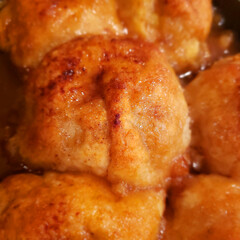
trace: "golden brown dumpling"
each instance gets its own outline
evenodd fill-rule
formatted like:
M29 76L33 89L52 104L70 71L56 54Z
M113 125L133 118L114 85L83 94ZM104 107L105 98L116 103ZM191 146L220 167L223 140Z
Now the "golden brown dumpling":
M219 173L228 176L240 177L240 151L239 144L240 140L239 115L239 102L240 98L239 94L240 78L240 55L226 58L214 64L210 69L200 73L198 77L190 83L186 90L186 94L191 111L191 115L193 120L193 146L202 156L196 158L203 158L202 168L214 173Z
M208 176L200 176L191 178L187 181L183 191L177 195L173 194L172 199L171 197L173 211L171 215L169 215L168 219L166 235L163 239L168 240L239 240L240 234L240 184L234 180L219 176L210 175Z
M120 18L128 29L130 35L136 35L149 41L156 41L160 42L162 50L166 52L171 65L177 70L181 70L189 65L194 65L194 61L199 61L198 57L200 53L202 44L205 40L209 33L212 21L212 7L211 0L195 0L191 1L187 0L117 0L120 9L118 9Z
M58 240L62 239L75 240L94 240L92 239L111 240L156 240L159 230L159 226L164 208L164 192L151 190L136 193L132 193L124 198L119 198L112 193L108 184L103 179L88 175L76 175L47 173L42 177L29 174L16 175L8 178L0 184L0 239L5 240L21 240L25 239L38 240Z
M111 34L118 35L124 33L117 16L115 0L69 0L71 1L62 0L7 0L6 4L0 12L0 46L2 49L10 52L13 60L19 66L24 67L35 66L44 56L48 52L55 47L78 36L93 34L95 35L102 34Z
M8 0L0 15L0 47L5 50L10 52L15 63L20 67L35 66L43 57L48 52L55 47L78 36L106 34L115 35L120 35L129 33L130 37L139 37L149 41L159 41L161 50L166 52L169 60L173 67L177 70L182 70L190 65L195 65L200 59L198 58L203 44L209 32L212 19L212 7L211 0L196 0L192 1L184 0L107 0L100 1L94 0L74 0L68 1L60 0L56 1L52 0Z
M107 177L113 183L127 183L131 185L142 187L159 184L164 184L165 179L170 176L171 168L180 161L189 143L190 136L188 120L188 111L181 87L172 69L154 45L131 40L110 40L101 37L88 39L79 39L66 44L48 54L38 68L34 70L27 81L29 85L26 92L26 113L17 134L10 141L9 148L13 155L20 153L26 164L33 168L54 169L60 171L84 171Z

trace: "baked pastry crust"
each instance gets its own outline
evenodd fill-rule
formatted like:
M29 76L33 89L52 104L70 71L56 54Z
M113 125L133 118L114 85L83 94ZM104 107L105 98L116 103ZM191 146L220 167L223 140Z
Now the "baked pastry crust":
M186 95L190 108L191 116L193 120L193 135L192 146L199 155L196 159L202 159L202 167L201 171L205 170L212 173L216 173L228 176L232 176L238 178L240 177L240 153L239 144L240 140L239 119L239 100L240 72L240 54L223 59L217 62L209 69L200 73L186 88Z
M215 175L201 175L190 178L185 182L182 191L180 186L170 199L171 205L168 209L172 208L172 212L168 217L168 221L166 233L163 239L170 240L178 240L182 239L187 240L201 240L205 239L212 240L217 240L221 239L230 240L235 240L239 239L240 233L240 186L238 181Z
M181 161L190 140L188 111L181 87L172 69L155 45L132 40L111 40L101 37L79 39L63 45L46 56L40 66L34 70L27 80L26 101L26 112L16 135L10 140L9 148L12 155L20 154L27 165L35 169L48 169L62 171L81 171L90 172L100 176L104 176L113 183L125 183L138 187L146 187L165 184L165 180L171 176L171 170L176 161Z
M0 47L4 50L10 52L13 62L20 67L31 67L36 66L49 51L58 46L79 36L94 35L119 35L123 34L123 29L117 15L115 0L70 0L72 1L60 0L8 0L4 7L0 12Z
M164 192L154 190L132 193L124 198L120 198L112 193L109 184L100 178L85 174L81 175L46 173L42 177L30 174L15 175L4 180L0 185L0 239L5 240L9 239L14 240L20 239L49 240L61 240L65 239L78 240L108 239L117 240L155 240L159 230L159 226L164 208L164 200L165 196Z

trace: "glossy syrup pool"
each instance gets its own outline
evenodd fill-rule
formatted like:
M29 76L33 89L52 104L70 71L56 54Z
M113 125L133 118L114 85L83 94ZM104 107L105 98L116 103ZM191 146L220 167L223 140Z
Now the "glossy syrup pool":
M0 54L0 141L1 145L0 152L0 179L12 173L20 170L20 166L14 166L11 164L9 164L9 160L6 154L4 149L5 141L7 135L11 134L10 125L12 127L17 124L19 120L21 111L22 110L20 106L22 101L22 85L17 73L17 71L11 63L7 56L1 53Z

